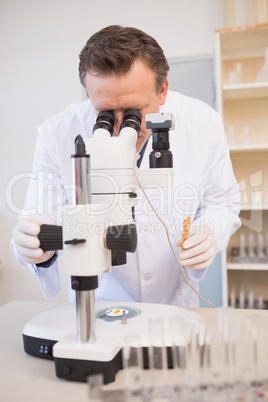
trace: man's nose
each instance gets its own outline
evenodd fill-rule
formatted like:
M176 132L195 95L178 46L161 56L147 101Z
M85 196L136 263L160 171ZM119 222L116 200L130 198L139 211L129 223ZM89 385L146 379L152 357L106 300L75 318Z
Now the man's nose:
M120 127L122 123L124 115L124 112L116 112L115 115L115 120L114 127L113 136L119 136L120 132Z

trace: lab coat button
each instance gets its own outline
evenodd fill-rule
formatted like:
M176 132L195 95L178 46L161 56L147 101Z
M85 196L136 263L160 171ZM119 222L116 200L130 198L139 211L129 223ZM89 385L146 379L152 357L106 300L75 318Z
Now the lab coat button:
M144 275L144 280L147 281L151 280L152 279L152 275L149 273L148 273Z

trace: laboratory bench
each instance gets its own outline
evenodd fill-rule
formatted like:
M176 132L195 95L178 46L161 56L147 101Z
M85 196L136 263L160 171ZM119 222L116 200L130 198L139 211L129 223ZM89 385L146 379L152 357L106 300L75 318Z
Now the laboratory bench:
M0 307L1 331L0 329L1 351L0 382L0 400L5 402L26 401L36 402L49 401L72 401L76 400L82 402L89 400L88 388L88 384L80 382L76 382L63 380L56 377L55 372L54 362L51 360L40 359L26 354L23 349L22 332L26 323L39 313L63 305L62 303L48 302L20 301L13 301ZM247 317L257 315L268 320L268 310L238 310L244 324ZM209 308L190 308L190 310L208 319L216 318L218 313L217 309ZM116 382L104 386L113 390L123 385L123 376L122 371L119 371L116 377Z

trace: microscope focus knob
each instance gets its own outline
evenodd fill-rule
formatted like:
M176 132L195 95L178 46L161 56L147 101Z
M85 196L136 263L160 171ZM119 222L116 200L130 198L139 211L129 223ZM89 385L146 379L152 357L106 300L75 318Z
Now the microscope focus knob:
M107 228L104 240L105 244L105 247L111 250L130 252L135 252L137 245L137 232L135 224L127 224L125 225L118 225L110 226Z
M62 226L52 225L46 224L42 224L40 227L40 231L37 237L39 237L38 238L40 242L40 248L44 251L61 250L63 249Z

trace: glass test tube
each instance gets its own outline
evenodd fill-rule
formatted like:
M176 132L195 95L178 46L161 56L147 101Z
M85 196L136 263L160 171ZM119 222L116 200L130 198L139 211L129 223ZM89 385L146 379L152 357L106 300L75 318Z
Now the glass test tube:
M184 317L172 317L170 321L170 328L172 336L172 351L173 373L173 385L175 394L178 396L181 394L184 383L185 359L185 351L187 342L188 324Z
M235 131L233 126L229 126L228 131L228 140L230 141L228 141L230 145L235 145L236 141L235 140Z
M248 296L248 308L250 309L254 309L254 292L252 288L250 288Z
M103 391L103 375L101 374L97 374L95 375L91 375L88 377L89 391L89 400L93 402L103 402L104 398Z
M184 393L185 397L191 398L195 395L197 395L200 390L200 366L201 362L200 355L199 343L199 339L197 335L196 324L195 322L189 322L188 327L188 331L186 340L187 342L185 352L185 357L184 380Z
M249 244L248 251L249 249L248 254L250 259L254 259L256 257L254 245L254 236L252 232L250 232L249 235Z
M206 334L205 347L206 352L205 356L207 360L208 385L210 390L210 397L217 395L222 388L226 381L226 367L224 359L225 358L224 351L223 334L218 330L208 330Z
M240 329L231 333L231 338L230 340L232 345L231 352L231 359L234 369L234 384L235 394L237 398L245 397L243 395L248 395L250 391L251 379L251 369L253 362L252 358L253 356L253 347L252 347L250 331L247 329Z
M254 316L249 319L249 324L251 335L251 339L252 349L251 347L252 355L252 367L251 380L253 386L258 387L264 386L268 379L268 362L267 358L268 354L268 325L267 321L263 318L258 316Z
M230 307L235 308L236 306L236 289L235 285L233 285L231 290L230 297Z
M245 296L244 289L242 286L239 293L239 307L240 309L244 309L245 307Z
M246 145L251 143L250 133L249 128L246 124L243 128L243 143L246 144Z
M149 346L148 351L150 375L150 382L151 400L153 401L159 398L163 398L167 396L168 391L167 387L168 379L168 369L167 352L167 348L165 342L164 321L161 319L151 319L148 324L149 340Z
M224 362L225 372L224 370L226 376L224 380L225 388L231 388L234 386L235 378L234 370L233 353L232 354L233 348L233 343L232 334L240 329L241 323L241 317L238 312L238 311L232 308L218 308L218 328L222 335L223 346L224 356Z
M240 234L240 247L239 252L240 258L245 259L247 257L246 253L245 238L245 234L246 233L242 232Z
M134 400L142 400L143 386L144 388L143 379L143 353L139 335L133 335L126 337L123 348L123 365L124 373L125 395L125 401Z
M184 201L182 207L182 214L183 218L181 230L181 240L182 244L181 247L181 251L183 251L184 250L183 245L184 241L186 241L190 236L190 230L192 222L193 207L193 203L186 201Z
M265 258L264 249L264 238L262 233L258 233L257 235L258 239L258 243L257 252L258 258L262 260L263 259Z

